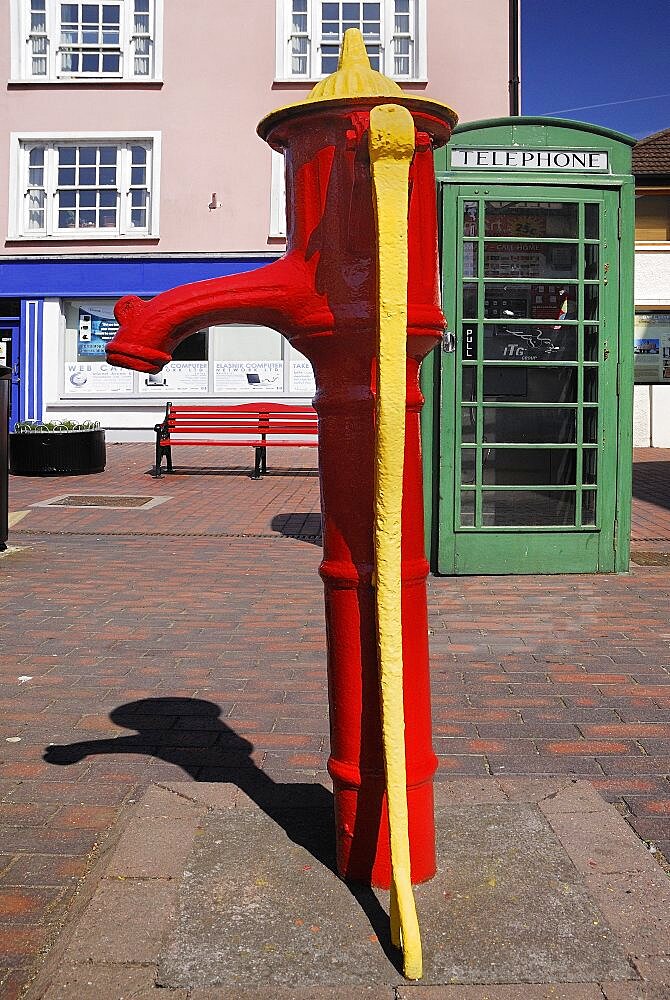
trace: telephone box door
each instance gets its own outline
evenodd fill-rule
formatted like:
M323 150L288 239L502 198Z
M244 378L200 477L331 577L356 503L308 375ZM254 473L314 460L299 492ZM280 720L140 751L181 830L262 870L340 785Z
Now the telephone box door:
M617 463L618 269L618 191L588 188L487 185L454 186L445 200L445 234L456 234L450 246L445 245L445 274L453 253L451 277L445 284L445 309L456 337L456 352L441 355L439 573L488 573L590 572L613 570Z

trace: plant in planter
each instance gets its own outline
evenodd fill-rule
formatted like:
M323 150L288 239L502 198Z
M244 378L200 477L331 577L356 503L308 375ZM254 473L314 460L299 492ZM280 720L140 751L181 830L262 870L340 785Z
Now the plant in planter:
M17 423L9 436L9 472L14 475L73 475L103 472L106 460L105 432L97 421L56 420L48 422L21 421Z

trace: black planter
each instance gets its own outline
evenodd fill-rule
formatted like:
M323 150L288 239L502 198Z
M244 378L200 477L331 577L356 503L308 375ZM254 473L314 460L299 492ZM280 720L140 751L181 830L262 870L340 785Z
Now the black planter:
M104 429L56 432L24 433L10 433L9 438L9 472L14 475L76 475L103 472L106 460L105 433Z

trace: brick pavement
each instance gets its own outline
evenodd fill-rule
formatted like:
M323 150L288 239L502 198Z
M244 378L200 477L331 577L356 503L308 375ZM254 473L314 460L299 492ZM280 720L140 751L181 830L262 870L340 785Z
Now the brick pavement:
M252 483L248 453L226 449L193 450L182 461L219 471L205 475L187 473L154 481L150 476L151 444L110 446L108 471L94 477L10 480L10 509L28 512L10 534L14 550L1 559L0 675L1 753L0 902L0 997L16 997L57 930L120 810L155 780L245 781L257 766L280 782L323 778L327 753L327 701L321 582L317 577L318 485L311 451L278 452L275 462L289 471ZM494 777L575 775L590 780L604 797L615 802L639 835L670 856L670 672L669 569L646 565L625 576L431 579L429 587L435 740L441 781L460 775ZM670 548L668 451L639 455L634 499L634 546ZM31 503L66 493L163 495L173 498L153 511L30 507Z

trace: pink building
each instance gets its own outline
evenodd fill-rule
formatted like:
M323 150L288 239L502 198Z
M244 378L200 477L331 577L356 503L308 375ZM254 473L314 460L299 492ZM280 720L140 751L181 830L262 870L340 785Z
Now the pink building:
M169 0L106 0L68 3L61 0L8 0L0 43L0 70L7 82L2 101L2 120L8 130L0 163L0 218L7 220L0 267L0 358L15 366L18 376L12 392L12 420L73 416L101 420L110 440L149 438L167 398L208 398L245 402L256 396L307 403L313 390L310 365L273 331L263 328L203 330L183 344L177 359L156 379L106 366L103 347L115 329L112 310L115 299L130 291L147 298L176 284L257 267L284 252L283 163L256 135L255 124L272 109L301 100L319 78L335 70L341 34L350 26L362 28L373 64L410 91L446 101L465 122L509 113L509 11L499 0L452 4L441 0L336 0L205 0L193 5Z

